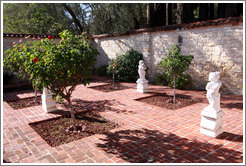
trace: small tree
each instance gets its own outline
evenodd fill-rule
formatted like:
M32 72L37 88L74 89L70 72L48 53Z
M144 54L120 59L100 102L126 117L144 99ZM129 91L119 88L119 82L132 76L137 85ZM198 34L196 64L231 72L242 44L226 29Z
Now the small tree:
M172 78L174 87L173 99L173 103L175 103L176 93L176 80L181 74L187 70L191 63L194 57L191 55L184 56L180 54L179 49L177 44L173 44L172 48L167 49L169 50L167 55L159 64L164 70L164 71L167 75L167 76Z
M98 51L93 48L88 42L83 34L79 36L75 36L66 30L60 33L61 40L59 45L52 41L51 36L43 40L36 41L24 43L14 45L14 49L10 49L5 52L7 56L4 60L4 65L11 70L15 72L18 76L22 76L26 74L30 76L30 80L32 83L37 85L38 89L45 87L50 90L53 94L67 100L70 108L71 116L73 125L73 129L76 130L75 121L75 116L74 111L72 105L71 96L77 85L81 83L85 85L89 84L88 78L92 71L95 63Z
M112 88L114 91L115 87L115 74L117 71L119 66L118 65L119 60L114 59L110 61L108 68L108 70L112 71Z

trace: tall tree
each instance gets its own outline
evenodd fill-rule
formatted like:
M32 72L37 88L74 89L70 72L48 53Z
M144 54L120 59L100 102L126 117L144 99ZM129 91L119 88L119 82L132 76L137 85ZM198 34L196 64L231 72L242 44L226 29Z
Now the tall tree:
M147 26L149 27L153 27L154 25L154 4L150 3L148 3L147 6Z
M74 12L70 7L69 5L64 3L64 4L61 5L69 12L72 17L74 21L74 22L78 28L80 33L81 34L84 30L84 29L80 22L77 18Z
M225 18L232 17L233 15L233 3L226 3L225 8Z
M209 20L208 19L208 3L200 3L199 10L199 21Z
M192 3L184 3L183 6L183 13L181 17L182 17L182 23L188 23L193 22L194 17L193 14L193 8L194 8Z
M214 15L214 3L210 3L209 6L209 19L211 20L215 18Z
M217 18L225 18L225 16L226 4L224 3L218 3L218 9L217 14Z
M177 6L177 24L182 24L183 22L182 15L183 17L183 3L178 3Z
M154 21L155 19L154 23L155 22L154 26L161 26L165 25L166 17L166 11L165 13L166 8L165 3L158 3L154 4L154 13L155 11L154 17L155 15Z
M57 34L63 30L64 29L68 29L72 32L73 32L77 31L71 26L72 22L72 21L68 16L61 6L61 4L49 4L43 3L45 4L39 3L17 3L19 4L11 3L5 3L3 6L3 21L4 33L38 33L43 34L41 33L52 34Z
M237 3L236 10L236 16L244 15L243 14L243 3Z
M166 3L166 25L171 25L172 23L172 6L174 6L170 3Z

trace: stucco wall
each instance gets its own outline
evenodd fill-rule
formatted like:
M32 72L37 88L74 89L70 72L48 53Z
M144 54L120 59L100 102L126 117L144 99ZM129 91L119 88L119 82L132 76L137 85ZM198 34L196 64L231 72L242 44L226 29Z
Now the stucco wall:
M94 45L98 48L100 55L97 60L96 67L103 65L108 63L110 59L114 58L119 55L124 53L131 48L138 51L144 55L145 62L149 69L148 72L149 79L152 80L155 74L160 71L160 67L156 64L167 54L167 48L172 46L175 43L179 43L181 50L181 54L185 55L189 54L194 56L193 64L192 64L187 72L191 73L194 85L193 86L199 89L204 89L208 81L208 73L214 71L221 71L221 80L223 84L221 91L242 95L243 93L243 24L242 22L235 25L229 24L223 25L200 27L189 29L179 29L167 31L149 32L144 32L136 34L132 34L123 36L103 37L94 37Z

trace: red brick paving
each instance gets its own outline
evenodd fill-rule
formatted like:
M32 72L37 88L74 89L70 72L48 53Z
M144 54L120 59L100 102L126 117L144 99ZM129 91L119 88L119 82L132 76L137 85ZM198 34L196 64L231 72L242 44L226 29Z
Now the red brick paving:
M227 95L222 95L221 100L221 104L222 108L225 112L224 121L224 133L217 138L213 138L200 134L200 122L201 118L200 113L208 104L205 98L207 92L201 91L184 91L178 90L177 93L190 96L194 98L204 98L205 102L192 105L174 111L143 103L134 99L153 95L157 92L164 92L171 95L173 90L167 87L151 86L149 92L144 94L136 92L136 84L129 84L135 88L105 93L87 87L105 84L95 82L86 87L79 85L73 95L74 105L87 109L93 109L98 111L101 115L110 120L120 123L122 127L114 129L107 133L95 135L55 147L50 146L27 124L33 122L61 116L57 114L51 113L47 114L42 110L42 106L37 106L15 110L9 106L6 101L34 96L34 93L30 91L21 92L20 94L12 93L5 93L3 105L3 159L8 162L17 163L144 163L148 162L163 163L243 163L243 98L239 96ZM57 107L61 109L66 109L59 106Z

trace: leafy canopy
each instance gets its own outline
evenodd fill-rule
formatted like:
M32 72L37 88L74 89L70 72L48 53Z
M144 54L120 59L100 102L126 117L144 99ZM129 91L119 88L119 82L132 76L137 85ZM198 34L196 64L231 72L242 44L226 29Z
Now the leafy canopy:
M172 46L173 47L168 49L168 53L166 57L161 61L160 61L159 65L163 68L165 73L166 73L168 78L173 82L174 91L173 96L173 103L175 103L175 99L176 93L175 91L176 87L176 81L179 77L181 79L183 74L189 67L194 57L191 55L184 56L180 54L180 52L177 44L175 44ZM169 84L170 86L170 83Z
M83 35L77 36L72 35L69 31L66 30L60 33L61 40L58 46L50 37L45 39L31 42L15 44L13 45L13 49L6 50L6 58L4 58L4 65L11 70L18 76L23 77L27 75L30 77L30 81L40 89L46 87L50 90L57 96L57 95L62 97L69 101L71 96L72 92L78 84L83 83L85 86L88 82L88 78L92 71L96 58L98 51L92 47Z
M189 68L190 64L194 57L191 55L187 55L185 56L181 55L177 44L175 44L172 46L173 47L168 49L168 53L167 55L159 64L165 71L165 72L168 76L173 78L175 79Z

